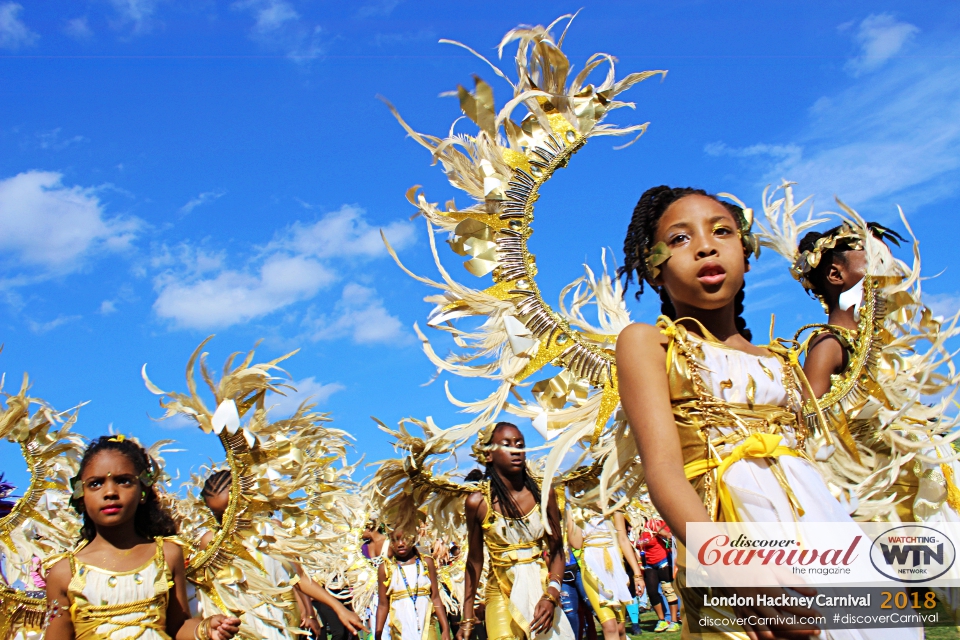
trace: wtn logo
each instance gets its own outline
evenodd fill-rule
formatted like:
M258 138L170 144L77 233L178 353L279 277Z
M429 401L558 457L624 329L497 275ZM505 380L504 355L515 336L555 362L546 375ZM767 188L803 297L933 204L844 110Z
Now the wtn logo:
M900 582L915 583L927 582L943 576L952 566L956 558L956 548L950 538L942 532L929 526L911 525L902 525L888 530L876 538L871 546L870 559L875 569L886 577Z
M880 544L884 560L889 565L897 564L902 565L907 564L912 555L912 566L916 567L921 564L929 565L932 560L941 566L944 561L944 546L942 542L936 545L936 550L927 544L890 545ZM930 542L936 542L931 537Z

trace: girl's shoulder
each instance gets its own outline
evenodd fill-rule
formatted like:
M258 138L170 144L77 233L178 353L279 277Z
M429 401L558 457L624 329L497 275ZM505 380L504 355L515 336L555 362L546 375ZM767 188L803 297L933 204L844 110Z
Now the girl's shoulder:
M72 577L72 573L71 558L70 554L60 554L60 557L50 565L46 572L45 577L47 584L56 584L65 585L69 583Z
M178 538L173 536L169 537L162 537L157 539L157 543L162 549L164 557L171 567L178 565L182 566L185 564L183 548L184 542Z
M617 356L622 357L626 355L631 357L639 353L654 351L662 351L668 343L670 339L661 326L644 323L632 323L623 329L617 337L616 348Z

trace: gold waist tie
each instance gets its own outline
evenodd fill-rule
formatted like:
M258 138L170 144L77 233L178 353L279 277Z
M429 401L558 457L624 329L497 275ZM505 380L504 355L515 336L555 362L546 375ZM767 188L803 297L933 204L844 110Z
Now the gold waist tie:
M614 539L608 534L594 534L585 537L582 546L584 549L589 548L603 548L604 564L605 571L612 572L614 568L613 559L610 553L610 547L614 545Z
M390 594L390 598L391 602L403 599L413 598L413 596L428 596L432 595L432 588L423 586L421 586L412 593L405 591L396 591Z
M73 621L76 640L98 640L103 637L96 632L103 625L110 625L117 628L139 628L139 633L127 637L131 640L141 637L150 628L166 637L166 630L160 619L166 612L166 594L163 595L147 599L118 605L96 605L72 606L70 611ZM136 618L120 621L116 618L135 613L140 615Z
M717 491L725 521L737 521L732 498L724 480L724 474L729 467L736 462L744 459L775 458L782 456L801 457L800 451L781 445L782 436L778 434L753 433L733 449L728 456L719 461L715 458L696 460L685 465L684 469L687 480L697 478L712 469L717 468ZM782 486L791 505L801 517L804 513L782 470L774 465L770 467L778 482Z
M508 567L517 564L524 564L539 561L541 548L539 541L523 542L514 544L500 545L487 541L487 547L490 554L490 561L492 566ZM516 552L520 550L526 550L528 549L537 550L529 557L520 557Z

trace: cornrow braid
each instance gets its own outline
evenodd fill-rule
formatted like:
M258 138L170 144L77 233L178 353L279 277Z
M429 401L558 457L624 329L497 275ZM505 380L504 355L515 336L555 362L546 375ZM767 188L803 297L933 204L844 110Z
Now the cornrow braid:
M659 294L661 301L661 314L675 320L676 312L672 302L664 289L654 283L645 259L646 253L655 244L654 239L660 219L669 206L687 196L698 195L710 198L727 208L739 225L744 212L735 204L721 200L703 190L690 187L672 188L664 185L648 189L643 193L635 206L623 245L624 263L617 271L617 275L624 280L624 295L635 273L637 278L639 288L635 296L639 301L646 283ZM743 285L735 298L736 328L741 335L748 340L752 340L752 333L747 327L743 317L745 290Z
M201 492L201 497L216 496L231 485L232 479L232 474L230 470L225 469L216 472L207 478L203 485Z

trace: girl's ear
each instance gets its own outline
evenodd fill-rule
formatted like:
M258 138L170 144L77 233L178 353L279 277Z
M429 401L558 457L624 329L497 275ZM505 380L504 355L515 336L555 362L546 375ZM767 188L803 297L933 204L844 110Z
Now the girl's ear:
M836 263L832 263L829 268L826 277L827 282L835 286L842 286L844 283L844 279L843 272Z

